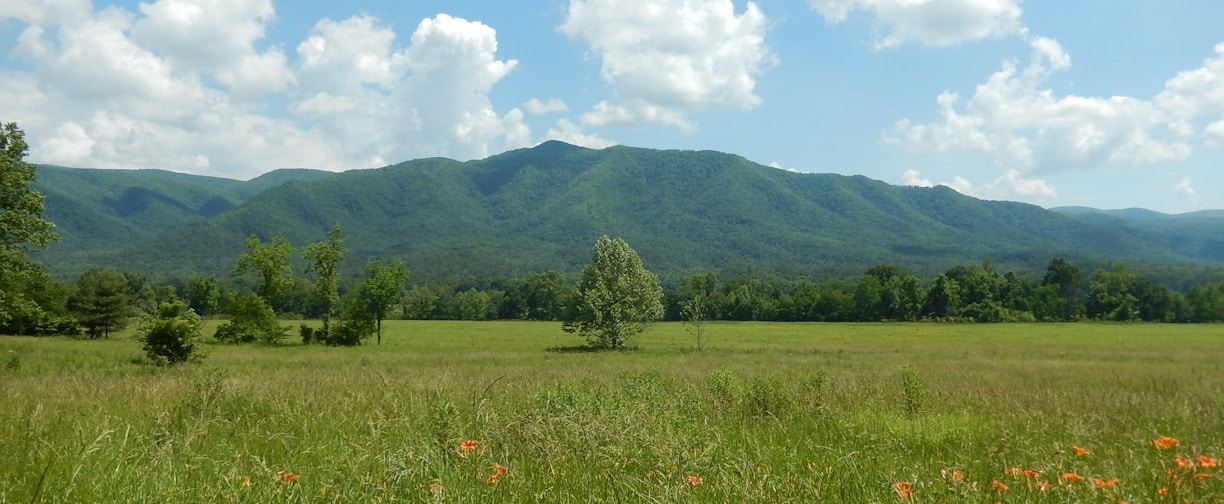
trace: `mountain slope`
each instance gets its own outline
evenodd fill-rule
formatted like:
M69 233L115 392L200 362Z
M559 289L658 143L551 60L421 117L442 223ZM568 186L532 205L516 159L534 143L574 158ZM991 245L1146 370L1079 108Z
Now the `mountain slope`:
M663 151L625 147L592 150L556 142L548 143L466 163L437 158L411 161L379 169L350 171L319 180L287 174L262 180L267 185L234 208L206 219L201 213L206 190L149 190L174 197L149 199L165 215L195 209L180 225L153 234L131 231L134 246L93 253L88 259L162 275L223 274L236 262L246 236L282 233L295 245L322 240L335 222L344 227L348 269L356 272L367 259L401 257L408 261L415 279L514 277L551 268L574 274L589 260L590 247L601 234L623 237L641 254L648 268L668 277L699 271L763 271L830 276L858 273L872 264L893 263L926 273L991 257L1002 267L1036 271L1053 257L1088 260L1194 264L1224 264L1216 243L1224 243L1224 218L1207 214L1166 226L1163 219L1121 217L1085 212L1055 212L1022 203L977 200L946 188L897 187L861 176L792 173L759 165L738 156L708 151ZM75 227L88 228L123 215L85 215L69 201L60 201L62 215L71 214ZM207 180L198 184L223 194L223 183ZM65 238L64 248L81 247Z

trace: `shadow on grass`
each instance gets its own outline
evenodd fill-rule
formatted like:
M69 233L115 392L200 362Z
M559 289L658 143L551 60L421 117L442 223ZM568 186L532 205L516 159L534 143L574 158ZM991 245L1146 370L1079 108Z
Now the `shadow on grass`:
M639 350L639 347L626 347L614 349L588 345L576 345L574 346L559 346L549 347L545 349L546 352L567 354L570 353L591 353L614 352L633 352Z

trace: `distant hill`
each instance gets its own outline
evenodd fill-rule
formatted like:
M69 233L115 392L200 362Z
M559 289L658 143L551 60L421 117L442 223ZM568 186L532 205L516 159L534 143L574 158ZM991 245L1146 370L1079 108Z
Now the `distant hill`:
M895 186L860 176L794 173L763 166L734 155L708 151L651 150L619 146L594 151L556 141L467 163L437 158L410 161L383 168L340 173L280 171L246 182L154 172L39 170L40 188L48 196L47 215L61 227L65 240L40 256L60 275L95 264L138 269L157 275L226 274L242 250L245 236L283 233L295 245L324 239L333 222L342 224L352 272L370 258L403 257L417 279L512 278L552 268L573 274L589 260L590 248L600 234L623 237L640 253L647 267L668 278L700 271L772 273L829 277L857 274L872 264L894 263L924 274L991 257L1003 268L1038 271L1054 256L1103 263L1117 260L1150 264L1224 265L1224 215L1151 216L1070 208L1053 211L1022 203L978 200L944 187L927 188ZM55 180L94 178L98 190L58 191Z

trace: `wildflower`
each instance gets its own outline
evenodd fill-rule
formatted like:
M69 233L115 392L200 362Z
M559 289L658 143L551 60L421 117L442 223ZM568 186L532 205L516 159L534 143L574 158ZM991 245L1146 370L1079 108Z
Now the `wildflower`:
M1024 469L1023 474L1028 478L1036 478L1041 476L1041 472L1035 470L1029 469Z
M1088 449L1081 447L1072 445L1071 448L1073 452L1076 457L1080 457L1084 456L1091 455L1091 453Z
M1040 492L1044 492L1050 489L1051 487L1050 483L1043 481L1037 481L1035 485Z
M463 452L468 452L473 450L477 447L478 440L469 439L461 442L459 446L459 450Z
M1210 457L1202 454L1199 454L1196 456L1199 466L1205 468L1214 468L1218 466L1218 459L1214 457Z
M444 486L436 482L431 482L429 485L429 490L435 493L439 493L445 490Z
M1163 436L1152 440L1153 445L1158 449L1166 450L1181 445L1178 439L1167 436Z
M1181 455L1177 455L1174 460L1178 467L1182 469L1187 469L1192 468L1194 464L1192 460L1188 457Z
M949 479L953 481L963 481L965 477L963 473L957 470L953 469L942 469L941 474L945 479Z
M1070 483L1076 481L1083 480L1083 477L1074 472L1065 472L1061 474L1060 479L1064 480Z
M688 483L691 487L695 487L701 485L704 481L702 477L693 475L687 475L686 479Z
M992 485L993 489L997 492L1005 492L1009 490L1009 487L1003 483L997 480L993 480Z
M1211 474L1205 473L1199 473L1195 474L1195 476L1200 481L1208 479L1211 477Z
M912 487L912 482L908 481L900 481L891 485L891 486L898 494L899 498L904 499L912 498L914 494Z
M495 475L500 476L506 474L507 470L505 466L501 464L495 464L492 469Z
M296 482L299 476L292 472L287 471L283 471L279 473L279 477L283 482L290 483Z
M498 480L499 476L497 473L490 475L489 477L485 479L485 482L489 484L496 484Z
M1114 478L1107 480L1093 478L1094 488L1100 489L1117 488L1119 482L1119 478Z
M1157 490L1158 495L1167 495L1169 491L1167 487L1162 487Z

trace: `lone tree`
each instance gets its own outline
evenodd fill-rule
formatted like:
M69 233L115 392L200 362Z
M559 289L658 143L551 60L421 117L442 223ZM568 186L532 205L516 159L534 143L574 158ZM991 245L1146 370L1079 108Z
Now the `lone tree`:
M90 338L109 337L112 332L124 328L132 311L129 302L127 281L122 274L106 269L91 269L80 276L75 288L75 294L69 299L72 310Z
M365 266L367 278L362 281L357 290L360 302L364 305L366 312L376 320L377 342L381 345L381 323L387 317L392 306L401 301L405 284L409 276L409 270L403 261L397 258L392 260L389 266L385 266L379 261L371 261Z
M594 347L619 350L634 335L643 331L649 323L663 317L662 291L657 277L643 267L641 259L623 239L610 239L605 235L598 240L593 250L592 261L584 268L573 299L563 322L563 329L568 332L576 332L587 338Z

